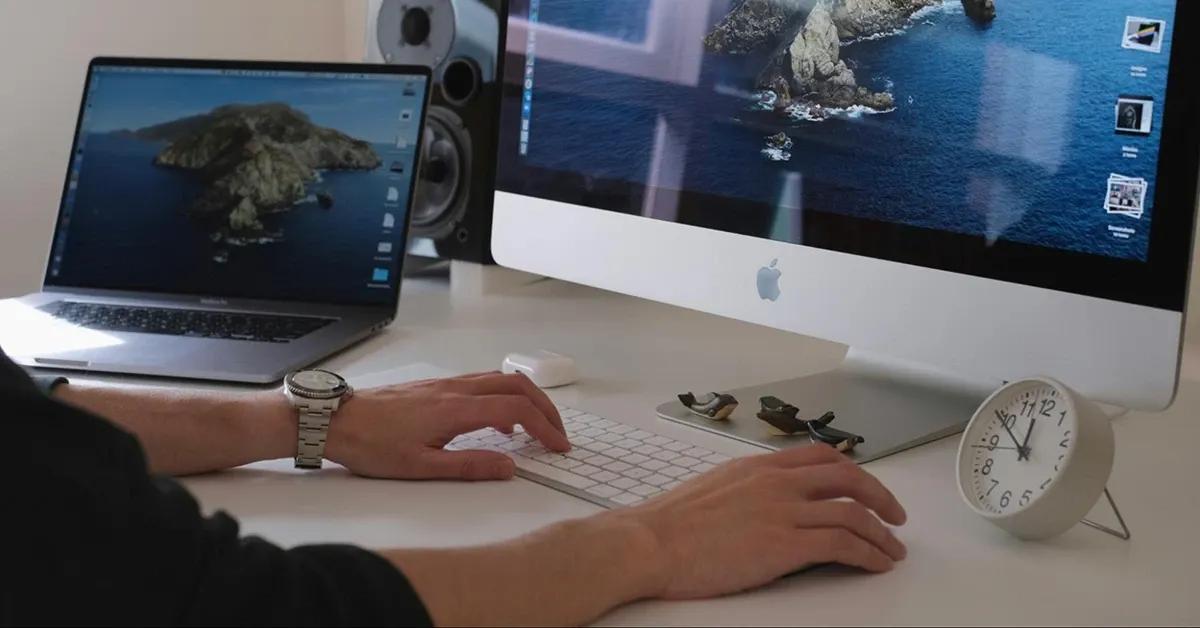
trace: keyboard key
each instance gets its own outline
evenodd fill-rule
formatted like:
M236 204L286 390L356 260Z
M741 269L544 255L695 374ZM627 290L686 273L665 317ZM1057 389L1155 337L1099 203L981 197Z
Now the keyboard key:
M625 477L621 477L611 481L607 482L612 486L619 488L623 490L627 490L639 484L636 480Z
M682 482L685 482L699 476L700 474L693 472L689 472L685 474L678 477L677 479Z
M701 459L714 453L710 451L699 447L695 447L682 452L685 455Z
M710 463L705 462L692 466L691 469L695 472L700 473L704 473L711 470L716 466Z
M660 449L654 446L650 445L642 445L633 449L634 452L648 456L652 455L661 451Z
M618 441L623 440L620 435L614 434L610 432L607 432L595 438L600 441L607 443L612 444Z
M587 489L587 492L598 496L602 498L611 498L621 493L621 490L605 484L598 484Z
M631 451L614 446L603 453L610 457L621 459L627 456L632 455Z
M656 471L665 467L668 466L668 463L658 460L650 460L640 464L641 467L652 471Z
M681 456L677 453L665 450L660 450L651 455L654 458L665 462L669 462Z
M653 474L642 479L644 483L656 486L660 486L670 482L674 479L673 478L659 474Z
M620 473L633 467L633 465L617 460L602 466L607 470L618 473Z
M637 486L630 490L631 493L644 497L656 494L662 490L654 486L643 484Z
M549 452L533 456L533 459L548 464L552 464L559 460L564 459L564 455L554 452Z
M632 505L644 500L642 496L630 493L623 493L612 498L612 501L625 506Z
M647 444L662 447L674 441L664 436L653 436L644 440Z
M687 467L693 467L696 465L701 464L700 460L684 455L672 461L672 463L678 466Z
M585 449L575 448L563 454L567 457L581 461L591 457L596 454Z
M631 453L620 458L623 461L633 465L641 464L650 459L649 457L638 453Z
M563 469L569 470L584 464L579 461L564 456L563 458L552 463L556 467Z
M590 422L593 426L598 427L605 430L609 430L610 428L614 427L618 424L611 420L597 417L596 420Z
M599 437L600 435L605 434L604 430L594 427L590 427L582 432L581 431L582 436L593 438Z
M634 449L644 444L639 441L631 439L625 438L614 443L616 446L627 449Z
M539 445L527 445L522 447L514 452L519 455L528 457L532 457L541 453L545 452L545 448Z
M619 424L609 429L610 432L622 435L626 434L637 429L632 426L625 424Z
M633 467L621 473L625 476L634 479L640 479L649 476L652 472L646 469L639 467Z
M665 484L660 488L665 491L670 491L679 486L684 482L677 480L669 483Z
M585 447L589 444L593 443L595 441L590 438L581 436L577 436L570 439L571 443L576 446Z
M544 478L558 482L576 489L583 489L595 485L597 481L586 477L526 458L514 458L517 469L535 474Z
M672 465L664 468L659 471L660 474L669 476L673 478L678 478L689 472L687 469Z
M642 430L635 430L626 434L627 437L636 440L643 441L652 437L656 435L649 432Z
M599 468L586 464L581 464L581 465L573 469L572 472L581 475L590 477L592 475L599 472L601 470Z
M691 447L689 444L678 441L673 441L664 445L664 449L675 452L681 452Z
M731 458L727 456L720 454L713 454L706 457L705 456L704 461L717 465L721 464L730 460Z
M596 454L588 458L584 459L586 463L597 466L602 466L609 463L614 461L614 459L608 457L600 454Z
M606 470L602 470L588 476L592 479L598 482L603 482L607 483L620 477L615 473Z

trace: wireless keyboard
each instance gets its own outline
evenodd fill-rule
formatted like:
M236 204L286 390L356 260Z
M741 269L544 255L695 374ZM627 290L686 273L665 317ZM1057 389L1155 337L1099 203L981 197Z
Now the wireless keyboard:
M490 428L459 436L446 447L453 450L474 449L496 451L513 457L519 476L610 509L636 504L663 491L667 491L729 459L728 456L575 409L559 407L567 434L573 446L572 450L564 454L547 450L518 426L511 437Z

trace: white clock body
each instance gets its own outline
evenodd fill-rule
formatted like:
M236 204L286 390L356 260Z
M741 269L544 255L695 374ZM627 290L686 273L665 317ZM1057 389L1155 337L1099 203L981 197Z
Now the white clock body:
M959 489L965 501L978 514L1021 539L1043 539L1059 535L1080 522L1102 495L1112 470L1115 445L1110 419L1099 407L1058 381L1046 378L1033 378L1007 384L986 400L969 423L959 447L957 469Z

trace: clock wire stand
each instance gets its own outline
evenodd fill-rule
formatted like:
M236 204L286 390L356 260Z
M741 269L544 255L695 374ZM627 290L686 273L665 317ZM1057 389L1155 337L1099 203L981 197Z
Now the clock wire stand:
M1123 540L1131 540L1131 532L1113 498L1107 486L1104 491L1104 495L1114 514L1121 528L1120 532L1113 528L1088 519L1083 519L1081 523L1105 533L1116 537Z

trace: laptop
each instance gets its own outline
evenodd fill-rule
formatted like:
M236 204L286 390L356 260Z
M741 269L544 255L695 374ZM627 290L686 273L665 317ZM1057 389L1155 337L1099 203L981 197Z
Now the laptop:
M0 310L0 346L24 366L269 384L379 331L393 320L398 303L410 208L430 89L430 70L414 66L98 58L91 61L42 292L4 303Z

